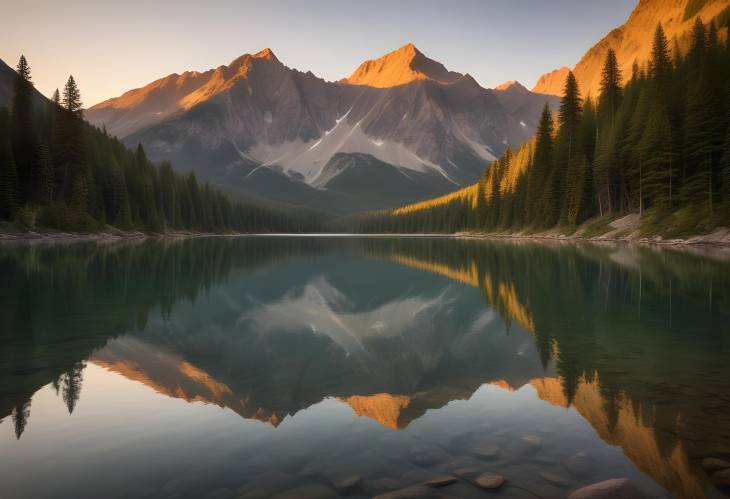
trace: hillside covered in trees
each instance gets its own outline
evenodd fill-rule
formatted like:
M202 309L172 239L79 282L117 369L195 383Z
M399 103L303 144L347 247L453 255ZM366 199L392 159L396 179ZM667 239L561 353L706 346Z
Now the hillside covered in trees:
M659 24L656 29L650 60L644 65L634 62L631 77L624 87L615 53L609 50L603 66L600 95L582 97L573 73L568 74L560 107L555 117L546 106L538 130L532 140L514 152L509 148L500 159L490 164L477 184L443 197L395 209L367 214L356 221L357 230L365 232L428 232L545 230L557 227L572 229L590 220L607 221L632 213L641 215L642 231L670 236L705 232L720 226L730 226L730 44L726 35L729 16L728 11L707 25L698 19L693 28L688 49L682 51L676 40L672 45Z
M194 173L184 175L174 172L169 161L157 165L148 160L141 145L134 151L128 149L114 137L84 121L80 91L73 77L69 77L62 94L56 91L51 101L43 101L34 90L28 63L22 55L17 67L10 109L0 107L0 220L9 220L24 228L44 228L66 230L96 231L110 225L122 230L136 230L158 233L180 230L207 232L281 232L313 230L318 222L310 215L293 215L253 203L244 204L230 201L224 194L206 184L198 183Z

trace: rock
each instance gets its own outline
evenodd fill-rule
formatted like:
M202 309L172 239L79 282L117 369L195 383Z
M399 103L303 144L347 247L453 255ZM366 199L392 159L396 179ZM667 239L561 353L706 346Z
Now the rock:
M500 475L488 473L485 473L478 476L474 481L477 486L484 489L497 489L501 487L506 481L504 477Z
M616 479L610 479L587 486L574 491L568 496L568 499L639 499L643 496L628 478L618 478Z
M546 481L550 483L559 487L566 487L572 484L572 481L566 478L556 474L546 471L541 471L537 474Z
M339 495L329 487L322 485L307 485L288 490L284 492L274 495L271 499L334 499L339 498Z
M730 468L730 462L719 458L710 457L703 459L701 465L706 471L711 472Z
M470 480L477 476L481 470L478 468L470 467L468 468L459 468L454 470L453 473L458 477Z
M432 488L421 485L416 485L403 488L375 496L374 499L416 499L441 498L440 494L436 493Z
M726 488L730 488L730 469L723 470L714 472L711 476L711 480L713 484L718 487Z
M471 452L478 457L485 460L492 460L498 458L499 454L499 446L492 444L485 444L476 448Z
M332 483L337 492L344 494L353 493L359 491L362 487L363 481L361 475L357 474L352 475L336 479Z
M447 476L442 476L433 478L427 481L422 484L428 487L435 488L443 487L455 483L458 479L453 476L445 475Z
M569 458L564 464L565 467L569 473L577 478L589 478L595 474L596 464L585 452L581 451Z

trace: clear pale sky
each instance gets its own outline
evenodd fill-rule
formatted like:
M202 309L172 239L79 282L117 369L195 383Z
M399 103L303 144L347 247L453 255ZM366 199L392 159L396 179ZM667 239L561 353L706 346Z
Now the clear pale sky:
M482 86L493 87L507 80L519 80L530 89L541 74L558 67L575 65L580 56L606 33L624 22L638 0L369 0L365 1L329 0L194 1L182 0L111 1L107 0L0 0L0 58L14 68L21 53L28 58L37 88L47 96L57 87L62 87L69 74L73 74L81 90L84 103L89 106L177 71L204 70L228 63L239 55L270 47L284 64L303 71L309 70L328 81L348 76L363 60L375 58L409 42L451 70L473 75Z

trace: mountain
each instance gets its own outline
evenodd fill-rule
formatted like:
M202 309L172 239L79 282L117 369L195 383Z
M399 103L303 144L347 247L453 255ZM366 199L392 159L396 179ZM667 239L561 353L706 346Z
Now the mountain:
M484 89L469 75L449 71L441 64L428 58L410 43L382 57L362 64L347 78L333 83L285 66L270 49L241 56L229 64L208 71L173 74L92 107L85 114L90 121L123 138L128 145L142 144L153 160L171 160L176 168L186 171L194 170L200 177L236 193L243 193L291 205L301 205L339 213L388 207L447 193L477 180L490 160L495 158L510 144L517 145L530 138L545 100L555 103L555 97L535 94L522 87L498 90Z
M697 17L707 23L730 7L730 0L640 0L624 25L613 30L587 51L573 69L582 94L596 97L599 93L602 67L609 48L615 51L625 82L631 75L631 68L635 61L641 65L647 61L650 55L655 28L660 22L669 41L675 38L681 47L686 47L688 42L687 35ZM556 95L562 94L568 68L560 68L541 76L532 92Z
M3 61L0 58L0 107L6 107L10 109L12 104L13 88L14 80L16 76L16 71ZM33 92L33 100L35 105L43 104L48 102L48 99L41 94L41 93L34 89Z

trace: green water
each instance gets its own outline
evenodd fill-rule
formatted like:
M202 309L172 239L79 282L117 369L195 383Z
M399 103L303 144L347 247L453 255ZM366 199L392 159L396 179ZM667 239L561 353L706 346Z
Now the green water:
M466 479L432 492L434 497L566 497L572 490L609 478L627 477L647 497L725 497L699 463L706 457L730 458L730 264L717 257L624 246L543 245L431 239L255 237L42 246L0 246L0 419L0 498L148 498L369 497L466 468L502 474L508 480L497 493L481 491Z

